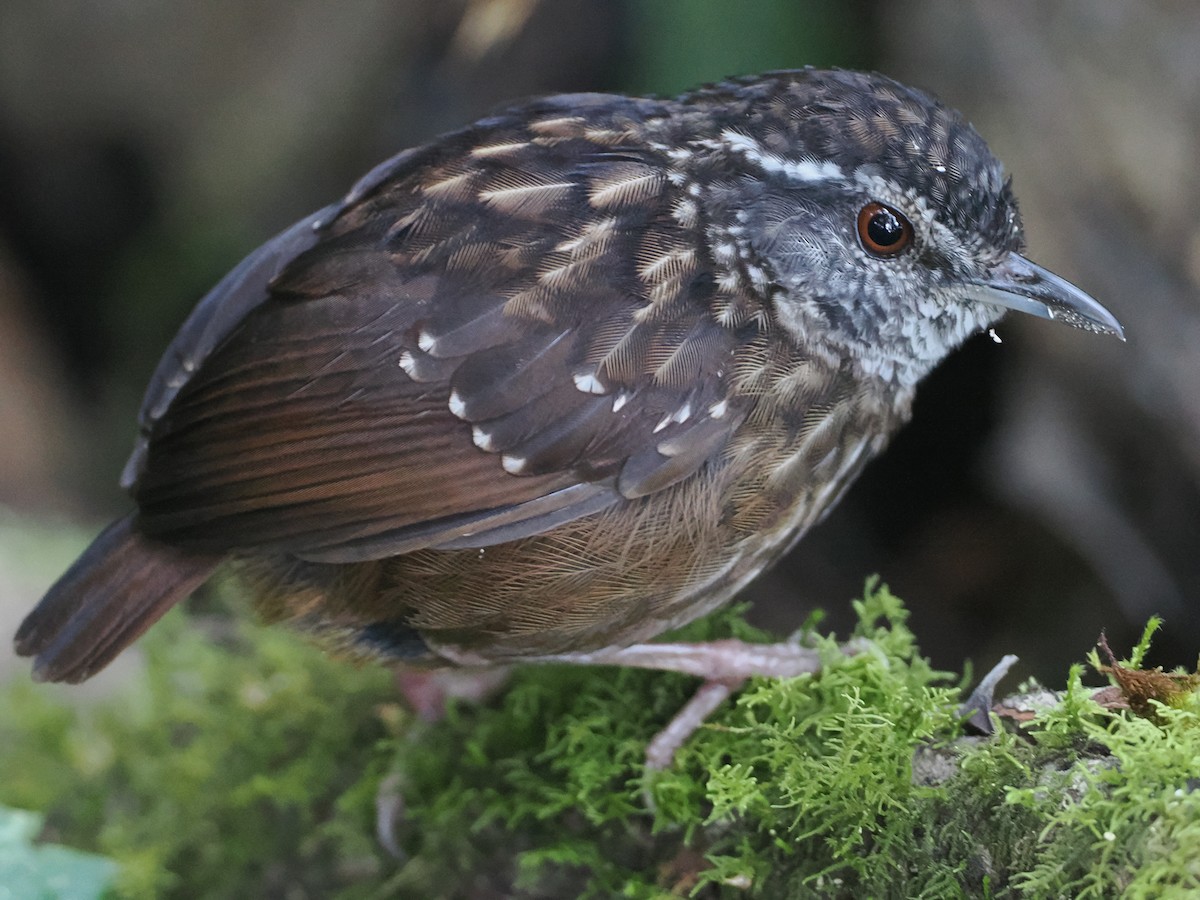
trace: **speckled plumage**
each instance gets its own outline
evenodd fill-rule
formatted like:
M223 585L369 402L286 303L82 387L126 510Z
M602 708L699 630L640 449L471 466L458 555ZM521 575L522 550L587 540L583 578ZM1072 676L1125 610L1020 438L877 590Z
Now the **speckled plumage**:
M575 94L530 101L397 157L368 174L343 200L291 228L251 256L204 299L173 343L146 393L140 440L123 478L138 508L107 540L123 547L135 540L159 588L154 617L178 598L167 559L186 558L192 582L226 558L236 558L269 618L287 619L353 653L456 662L538 658L642 641L724 603L820 518L908 415L915 385L949 350L1002 313L991 284L1021 249L1020 221L1005 176L980 137L951 110L882 76L803 70L728 82L669 101ZM43 677L79 681L107 662L136 630L122 623L90 637L80 610L121 618L122 603L54 589L17 637L20 652L38 654ZM855 217L870 202L885 204L912 225L911 248L881 259L863 247ZM107 580L124 590L134 576L124 569Z

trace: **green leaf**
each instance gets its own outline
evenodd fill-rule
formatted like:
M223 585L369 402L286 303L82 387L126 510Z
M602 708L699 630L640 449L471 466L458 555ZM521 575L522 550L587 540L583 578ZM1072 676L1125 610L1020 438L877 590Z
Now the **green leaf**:
M111 885L118 868L113 860L60 846L33 843L42 828L43 817L36 813L0 806L0 900L90 900L101 897Z

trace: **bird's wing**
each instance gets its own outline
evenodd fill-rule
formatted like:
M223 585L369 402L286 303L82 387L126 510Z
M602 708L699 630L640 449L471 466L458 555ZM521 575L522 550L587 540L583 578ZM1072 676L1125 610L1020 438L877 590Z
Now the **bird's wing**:
M725 297L721 322L711 312L714 293L723 290L706 249L696 204L672 182L658 152L637 143L618 114L601 126L551 107L538 116L475 128L373 177L316 230L316 241L291 237L299 252L281 265L278 252L258 264L257 274L278 269L259 303L231 291L240 316L232 327L218 301L207 317L226 331L211 347L176 347L177 358L199 357L193 372L167 370L155 382L172 385L146 417L148 436L133 486L144 531L201 549L276 548L315 560L342 561L377 558L422 547L482 546L521 537L676 484L716 456L749 409L729 391L734 346L763 321L752 297Z

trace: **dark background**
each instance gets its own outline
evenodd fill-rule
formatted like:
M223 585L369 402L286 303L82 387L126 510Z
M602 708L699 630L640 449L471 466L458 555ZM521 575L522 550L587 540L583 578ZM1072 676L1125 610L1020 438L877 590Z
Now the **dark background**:
M140 392L173 332L202 293L257 243L335 197L377 161L525 94L585 90L670 93L732 74L808 64L874 68L932 91L964 111L1011 169L1025 215L1031 256L1095 294L1127 327L1127 345L1040 321L1009 319L998 328L1003 344L976 337L923 385L913 422L831 516L786 562L752 589L758 619L785 633L821 605L839 628L866 575L878 572L908 603L924 648L941 667L989 666L1005 651L1024 657L1019 671L1057 682L1106 627L1116 649L1128 645L1151 612L1168 619L1152 662L1191 665L1200 647L1200 608L1192 589L1200 570L1200 190L1200 6L1164 3L929 0L908 3L693 0L370 0L319 2L6 0L0 7L0 622L16 621L54 574L28 576L21 546L71 520L92 528L126 507L115 481L131 444Z

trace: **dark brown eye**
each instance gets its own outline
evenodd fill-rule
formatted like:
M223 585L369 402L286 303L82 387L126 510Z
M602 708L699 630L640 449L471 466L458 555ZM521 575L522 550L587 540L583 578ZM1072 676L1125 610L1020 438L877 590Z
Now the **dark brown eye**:
M900 253L910 244L912 237L912 226L908 219L894 209L877 202L872 202L864 206L858 214L857 225L859 237L864 249L875 256L884 257L891 257Z

